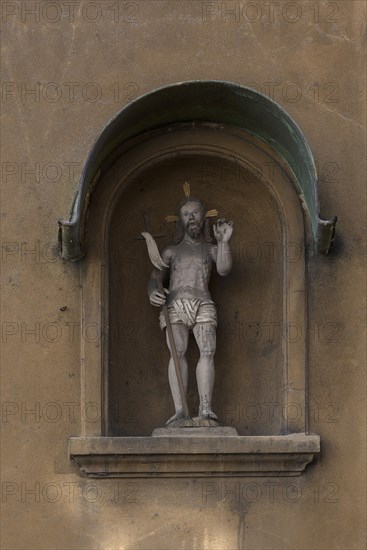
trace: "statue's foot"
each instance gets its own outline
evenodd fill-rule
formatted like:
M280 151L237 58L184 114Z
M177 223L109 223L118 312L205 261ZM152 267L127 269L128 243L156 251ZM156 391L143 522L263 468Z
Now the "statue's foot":
M218 421L218 418L216 414L209 408L205 408L201 409L200 407L199 412L199 417L202 418L208 419L208 418L213 420Z
M168 419L165 425L167 426L173 422L186 419L187 417L182 410L178 411L173 415L173 416Z

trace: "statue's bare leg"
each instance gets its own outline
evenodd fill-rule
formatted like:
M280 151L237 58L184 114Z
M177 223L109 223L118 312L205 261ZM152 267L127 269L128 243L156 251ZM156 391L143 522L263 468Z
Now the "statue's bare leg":
M214 363L214 357L216 346L216 329L214 325L205 323L198 323L193 327L193 332L200 351L200 358L197 366L196 373L197 382L200 400L199 413L199 417L210 418L217 420L217 416L213 412L211 408L211 403L215 372Z
M182 324L176 323L172 323L172 330L176 347L177 354L181 369L182 377L185 393L187 392L188 378L188 367L186 357L186 352L188 344L189 334L189 329ZM176 374L174 362L171 355L168 368L168 374L170 386L175 408L175 414L166 423L166 425L170 424L171 422L185 418L179 387ZM167 345L171 353L171 350L168 335L166 333Z

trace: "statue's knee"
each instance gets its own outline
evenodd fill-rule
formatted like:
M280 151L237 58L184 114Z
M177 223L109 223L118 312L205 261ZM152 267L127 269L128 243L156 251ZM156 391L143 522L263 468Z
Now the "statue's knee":
M203 359L207 359L205 360L210 361L214 359L215 350L211 349L205 349L200 351L200 357Z
M180 359L184 358L186 353L187 347L181 346L180 345L176 343L176 352L178 359ZM172 357L172 355L171 347L169 344L168 347Z
M183 359L185 357L186 351L185 349L176 349L177 355L177 356L179 359Z

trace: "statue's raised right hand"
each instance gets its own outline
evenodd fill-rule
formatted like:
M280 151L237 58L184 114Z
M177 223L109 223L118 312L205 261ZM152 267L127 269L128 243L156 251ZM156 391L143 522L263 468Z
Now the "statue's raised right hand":
M169 291L165 288L163 293L157 289L152 291L149 297L149 300L152 305L156 307L161 307L165 304L166 300L166 298L165 294L169 294Z

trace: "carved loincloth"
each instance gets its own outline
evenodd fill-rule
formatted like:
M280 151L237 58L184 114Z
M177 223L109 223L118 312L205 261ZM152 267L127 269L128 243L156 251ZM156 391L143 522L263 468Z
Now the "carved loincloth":
M205 323L217 326L217 317L215 304L212 302L203 302L197 299L177 299L172 301L168 308L169 317L171 324L182 324L191 330L197 323ZM166 323L163 312L162 310L159 317L160 327L162 331L166 326Z

